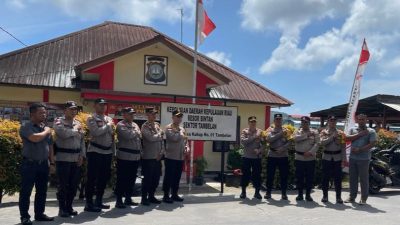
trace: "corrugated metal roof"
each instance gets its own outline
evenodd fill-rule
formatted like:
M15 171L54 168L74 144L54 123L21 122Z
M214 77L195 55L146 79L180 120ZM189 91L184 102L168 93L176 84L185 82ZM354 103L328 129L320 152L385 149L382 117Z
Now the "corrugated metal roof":
M194 54L192 49L157 31L149 27L113 22L106 22L98 25L54 39L25 48L5 54L0 56L0 83L18 84L66 88L74 88L71 80L76 77L74 67L131 47L150 40L160 35L164 37L171 45L175 46L190 55ZM260 102L279 105L290 105L292 102L273 92L231 69L199 53L199 62L232 81L228 84L222 85L215 88L219 96L224 96L231 99Z

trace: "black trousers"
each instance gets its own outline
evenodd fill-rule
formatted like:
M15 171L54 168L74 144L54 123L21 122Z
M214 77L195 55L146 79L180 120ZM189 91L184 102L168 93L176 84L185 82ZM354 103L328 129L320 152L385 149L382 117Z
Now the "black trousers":
M19 204L20 216L24 218L30 218L29 212L30 198L32 191L34 185L36 190L34 204L34 209L35 215L39 216L43 214L45 210L45 206L47 193L47 187L49 174L49 170L48 161L46 160L40 162L36 161L30 161L26 159L23 159L20 170L21 172L21 183L19 200Z
M124 197L128 198L132 197L132 193L135 183L137 176L137 172L139 164L139 161L133 161L117 159L117 169L116 174L117 172L117 177L115 191L116 196L119 197L126 196Z
M301 161L297 160L295 161L296 171L297 188L299 194L303 194L304 187L306 190L306 194L310 194L313 187L313 183L315 171L315 160L311 161Z
M241 181L241 187L245 188L246 187L247 187L251 179L253 186L257 189L259 189L261 185L261 159L242 158L242 173L243 173Z
M274 183L275 173L277 168L279 169L280 181L281 190L282 194L286 194L287 188L288 177L289 169L289 162L288 157L268 157L267 162L267 180L266 182L267 192L271 193Z
M164 195L169 195L169 194L171 190L172 195L176 195L178 194L179 186L180 181L183 167L183 160L178 160L168 159L166 158L164 162L165 162L165 171L163 183L163 187Z
M142 197L146 198L150 197L154 197L157 188L159 184L161 173L161 161L159 161L155 159L142 159L142 173L143 177L142 184Z
M110 177L111 170L111 166L112 154L101 154L94 152L87 152L87 179L85 195L86 195L86 201L91 204L95 193L97 198L102 198L108 181Z
M331 161L326 160L322 160L322 169L323 173L322 182L322 187L323 193L326 197L328 194L329 184L331 179L333 178L335 187L336 195L337 199L341 197L342 183L342 172L341 161L335 161L331 160Z
M80 169L76 162L70 162L56 161L56 171L59 181L57 194L57 198L59 202L59 208L63 210L72 210L72 204L77 191L78 186L80 179Z

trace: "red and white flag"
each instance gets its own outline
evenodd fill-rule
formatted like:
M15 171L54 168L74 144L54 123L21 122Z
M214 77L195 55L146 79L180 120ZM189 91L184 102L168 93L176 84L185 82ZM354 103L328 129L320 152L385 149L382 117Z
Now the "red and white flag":
M370 55L365 39L364 39L360 56L357 69L356 72L352 90L346 116L344 131L347 134L349 134L350 129L355 126L355 118L359 100L361 84L362 77L364 73L365 68L368 62ZM351 149L351 142L346 142L346 150L347 160L349 156ZM343 169L344 172L348 172L349 168L348 167L348 163Z
M350 99L346 116L346 118L344 130L346 134L348 134L350 129L351 128L355 126L355 116L358 105L359 98L360 94L361 82L364 71L369 59L370 55L365 39L364 40L360 56L357 69L356 72L353 87L351 93Z
M204 40L216 27L212 20L209 18L205 10L204 9L202 0L198 0L198 22L197 26L199 38L200 45L201 44L205 41Z

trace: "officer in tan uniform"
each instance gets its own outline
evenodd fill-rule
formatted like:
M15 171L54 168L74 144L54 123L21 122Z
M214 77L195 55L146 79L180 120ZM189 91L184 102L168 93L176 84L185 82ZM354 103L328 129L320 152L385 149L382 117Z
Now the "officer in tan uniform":
M126 206L135 205L139 205L133 202L131 198L134 185L135 185L137 171L139 164L140 156L142 148L141 143L141 132L139 126L134 122L133 122L135 110L130 107L122 109L122 115L124 119L117 124L116 129L117 136L118 140L116 156L117 156L117 178L115 191L116 197L116 208L126 208ZM125 196L125 203L122 202L122 197Z
M90 141L87 152L87 161L88 159L87 168L86 199L86 205L84 210L90 212L99 212L103 209L109 209L111 206L103 204L103 196L106 185L110 177L112 156L115 151L114 134L114 124L112 118L105 115L107 107L107 103L104 98L95 99L95 113L87 119L87 125L89 129ZM96 194L96 200L93 205L93 195Z
M161 161L163 154L164 147L163 140L163 135L164 133L160 126L160 124L156 122L156 116L158 112L152 107L147 107L145 110L147 116L147 120L142 126L141 130L143 139L142 164L142 172L143 176L142 185L142 205L149 205L150 203L159 204L162 202L155 198L155 193L158 186L161 174Z
M267 190L266 194L264 198L266 199L270 199L274 181L276 168L280 169L279 170L280 181L281 191L281 196L282 200L287 200L288 198L286 193L287 189L287 182L289 170L288 150L289 144L286 135L287 130L282 127L282 114L274 114L274 128L271 130L265 140L269 143L270 148L268 153L267 164L267 180L266 184Z
M76 194L80 178L80 166L82 165L85 154L84 132L80 123L75 118L78 112L78 105L73 101L68 101L65 105L64 116L56 119L53 126L56 135L54 148L56 164L56 172L59 180L57 196L59 203L59 216L62 217L76 216L78 213L72 207L73 200Z
M242 130L241 135L241 142L244 147L244 154L242 158L242 176L241 183L242 191L240 197L242 199L246 198L246 188L248 185L251 178L255 191L254 198L261 199L260 191L261 183L261 158L263 150L261 142L261 136L262 130L256 127L257 125L257 120L255 116L249 116L248 121L249 127Z
M165 159L165 174L163 184L163 188L164 194L163 201L167 203L172 203L173 201L182 202L184 199L178 195L179 184L180 182L182 170L183 168L184 156L189 150L187 139L184 128L180 125L182 121L183 114L178 110L174 110L172 113L172 123L167 125L165 129L166 140ZM172 191L172 195L170 198L170 191Z
M310 128L310 118L304 115L301 119L301 127L294 133L295 149L296 152L295 157L296 177L297 183L298 195L296 198L297 201L301 201L304 200L303 193L304 186L306 190L306 201L313 201L311 195L311 191L313 187L313 183L315 171L315 166L316 154L319 147L320 141L318 131Z
M328 202L328 193L329 185L331 178L333 178L335 187L336 195L336 203L342 204L343 202L341 197L342 183L342 168L347 160L346 159L346 147L343 132L336 128L336 118L334 115L328 116L328 127L321 132L320 137L321 141L321 145L325 148L322 157L322 185L323 195L322 202Z

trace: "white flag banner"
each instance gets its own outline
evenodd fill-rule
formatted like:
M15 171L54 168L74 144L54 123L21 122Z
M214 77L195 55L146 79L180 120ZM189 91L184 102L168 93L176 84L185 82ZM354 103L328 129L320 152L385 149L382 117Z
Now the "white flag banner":
M365 39L364 40L360 56L357 69L356 72L352 90L351 92L350 99L347 111L344 129L344 132L348 135L351 128L355 126L355 118L359 100L360 95L361 83L365 68L368 62L370 56L368 48ZM351 149L351 142L346 142L346 153L348 159ZM348 172L348 165L346 165L346 166L343 170L344 172Z

